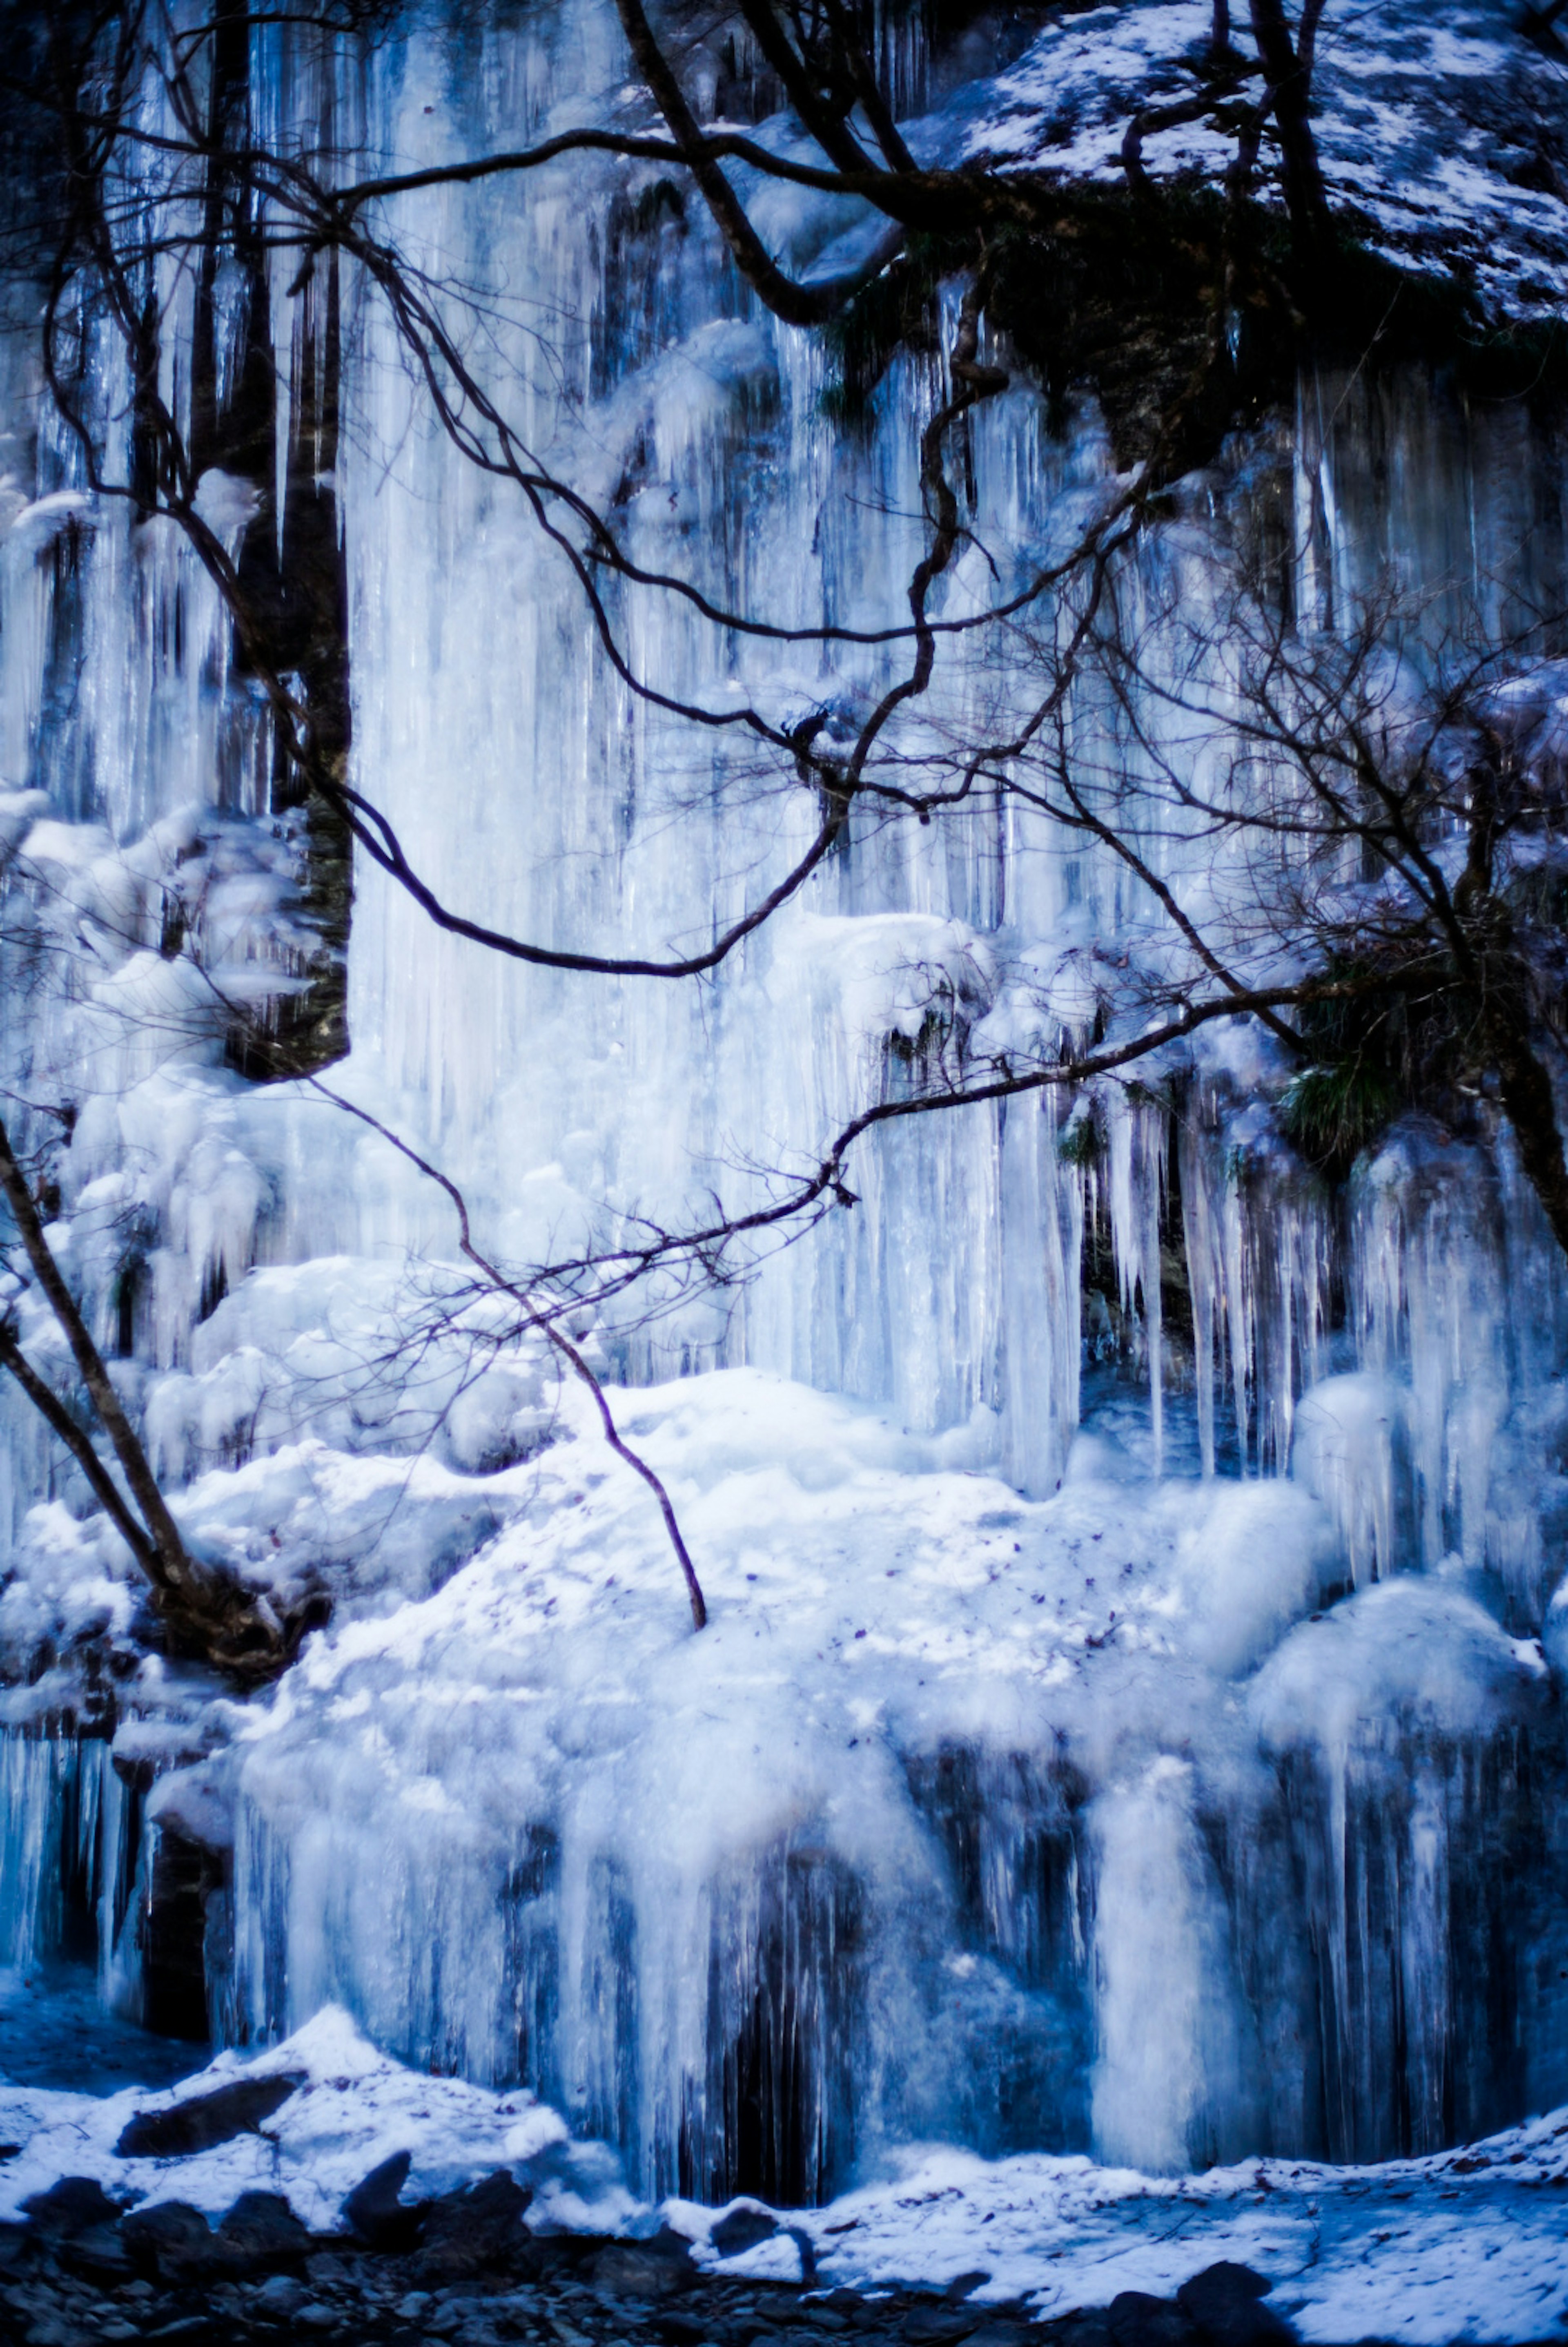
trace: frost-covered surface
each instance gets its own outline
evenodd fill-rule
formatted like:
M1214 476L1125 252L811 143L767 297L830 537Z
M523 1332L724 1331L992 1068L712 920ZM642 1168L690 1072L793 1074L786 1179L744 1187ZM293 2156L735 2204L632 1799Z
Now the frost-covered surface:
M284 2031L339 1997L389 2046L499 2078L520 2058L585 2124L616 2131L653 2189L674 2175L674 2113L690 2141L722 2121L711 2032L744 2029L772 1895L795 1917L800 1979L826 1999L811 2088L830 2133L854 2121L860 2150L961 2122L996 2141L995 2094L1022 2047L1044 2068L1023 2123L1177 2170L1206 2143L1238 2154L1301 2127L1308 1940L1261 1754L1326 1771L1358 1833L1454 1837L1453 1865L1470 1863L1440 1759L1428 1808L1406 1825L1382 1758L1391 1731L1410 1749L1481 1756L1543 1718L1546 1669L1538 1645L1501 1630L1458 1559L1319 1613L1346 1568L1330 1516L1295 1483L1156 1483L1110 1439L1081 1438L1061 1493L1035 1504L876 1414L747 1370L619 1397L624 1427L664 1475L703 1573L713 1618L696 1639L648 1494L585 1430L540 1455L513 1525L433 1597L316 1640L269 1709L245 1717L222 1768L236 1805L233 2011L253 2030ZM1447 1891L1414 1879L1400 1923L1412 1981L1447 1972ZM1463 2021L1447 1992L1407 2017L1406 2074L1419 2099ZM1256 1881L1217 1877L1199 1826L1217 1810L1256 1844ZM1282 1979L1247 1993L1226 1944L1233 1930L1278 1935ZM949 1871L944 1820L982 1839L979 1910ZM1390 2056L1346 2017L1342 2058L1381 2077ZM835 1967L830 1916L853 1885L855 1952ZM1361 1963L1352 1919L1328 1922L1338 1963ZM431 1951L458 1943L471 1953L460 1981L438 1979ZM500 1885L521 1867L535 1901L514 1918ZM1055 1920L1035 1869L1060 1870ZM1537 2091L1558 2077L1548 2026ZM1357 1811L1370 1788L1386 1825ZM178 1809L178 1775L156 1798Z
M286 2043L247 2062L227 2054L177 2086L155 2094L133 2086L109 2096L0 2086L0 2128L21 2147L0 2178L0 2220L16 2219L27 2198L63 2175L94 2176L115 2198L141 2206L179 2198L216 2219L247 2189L280 2192L311 2229L332 2229L344 2197L382 2160L405 2148L412 2155L405 2194L411 2200L451 2190L499 2168L509 2168L535 2188L534 2221L620 2230L634 2211L609 2157L599 2147L573 2147L560 2118L524 2092L502 2097L455 2080L420 2075L379 2055L341 2012L328 2008ZM179 2159L119 2158L113 2149L134 2112L164 2110L239 2078L285 2074L300 2076L301 2086L259 2132L243 2132L206 2152Z
M973 2302L1022 2298L1042 2317L1104 2304L1124 2289L1165 2295L1220 2258L1248 2264L1273 2284L1269 2301L1310 2342L1374 2337L1410 2347L1546 2338L1568 2312L1560 2190L1568 2176L1568 2113L1557 2112L1455 2154L1365 2170L1261 2161L1166 2181L1077 2158L1027 2157L991 2163L941 2147L907 2150L891 2179L871 2183L818 2211L783 2215L789 2231L735 2259L718 2260L708 2239L718 2212L677 2200L654 2208L627 2195L602 2148L571 2142L558 2116L524 2093L504 2095L409 2071L376 2054L341 2010L326 2008L285 2043L248 2061L228 2054L170 2090L128 2087L109 2096L0 2086L0 2132L23 2146L0 2176L0 2221L15 2219L27 2198L65 2175L91 2177L127 2207L178 2198L217 2219L246 2189L280 2193L312 2230L333 2230L344 2198L374 2167L399 2151L411 2155L403 2199L429 2198L504 2167L534 2192L527 2225L640 2235L663 2221L690 2238L703 2267L801 2280L800 2238L810 2242L820 2288L946 2283L983 2270ZM164 2111L237 2078L296 2075L298 2088L260 2127L203 2153L159 2160L117 2157L114 2147L133 2113Z
M1329 0L1319 26L1313 81L1314 127L1329 195L1367 224L1373 246L1399 262L1446 276L1492 321L1553 317L1568 278L1568 51L1531 44L1518 28L1522 11L1500 0L1437 7L1409 0L1350 5ZM967 155L1074 181L1123 182L1122 140L1135 113L1194 96L1214 15L1207 0L1154 0L1154 5L1112 5L1064 15L993 84L962 99L974 117L962 141ZM1189 177L1214 187L1235 153L1235 139L1203 120L1150 133L1142 148L1145 168L1155 179ZM1243 10L1237 46L1249 52ZM1278 200L1265 149L1265 180Z
M1561 2186L1568 2170L1568 2116L1561 2112L1445 2157L1361 2170L1261 2162L1166 2182L1081 2160L1023 2158L990 2164L956 2152L913 2153L897 2184L874 2186L807 2219L824 2282L867 2287L905 2277L943 2283L983 2265L991 2273L977 2297L1026 2292L1044 2316L1105 2303L1122 2289L1167 2295L1191 2275L1222 2258L1249 2265L1274 2283L1268 2301L1309 2341L1386 2340L1429 2347L1457 2340L1509 2342L1552 2336L1568 2311Z
M1484 1913L1532 1881L1538 1929L1559 1930L1529 1810L1471 1809L1468 1774L1547 1731L1546 1667L1538 1644L1502 1629L1460 1557L1322 1609L1352 1566L1332 1513L1295 1481L1163 1481L1105 1433L1080 1437L1062 1491L1034 1503L971 1463L975 1436L914 1437L880 1413L742 1369L614 1398L624 1429L665 1477L704 1578L713 1619L696 1639L656 1509L575 1403L536 1458L486 1479L402 1461L410 1540L433 1544L450 1510L480 1553L433 1594L389 1588L361 1558L361 1590L265 1706L239 1706L148 1665L124 1684L114 1749L5 1738L8 1818L0 1864L6 1910L47 1938L46 1850L66 1824L103 1881L99 1956L107 1987L135 1996L135 1899L124 1909L125 1772L156 1770L146 1819L231 1858L230 1954L209 1943L214 2017L223 2029L280 2035L336 1998L404 2057L503 2083L523 2069L585 2127L619 2139L646 2190L675 2180L677 2124L725 2176L723 2087L713 2061L745 2019L782 1929L793 1993L822 1998L805 2087L825 2129L817 2183L897 2138L962 2127L993 2148L1030 2133L1176 2171L1204 2154L1290 2146L1310 2126L1321 1994L1341 2082L1336 2140L1377 2140L1391 2093L1441 2141L1443 2078L1477 2017L1456 1983L1451 1881L1473 1867ZM188 1522L324 1529L346 1557L400 1488L390 1461L291 1450L192 1487ZM1299 1873L1325 1864L1312 1808L1292 1826L1278 1812L1274 1770L1323 1788L1323 1826L1355 1867L1414 1866L1391 1923L1410 2000L1399 2025L1355 2004L1379 1963L1353 1911L1304 1910ZM1560 2013L1549 1995L1521 2013L1531 2047L1522 2086L1543 2102L1562 2088ZM1221 1820L1253 1853L1219 1871L1205 1840ZM1271 1948L1266 1980L1239 1970L1232 1939ZM8 1706L22 1723L56 1699L47 1679ZM979 1881L958 1863L965 1836L978 1836ZM1501 1830L1507 1880L1484 1873Z

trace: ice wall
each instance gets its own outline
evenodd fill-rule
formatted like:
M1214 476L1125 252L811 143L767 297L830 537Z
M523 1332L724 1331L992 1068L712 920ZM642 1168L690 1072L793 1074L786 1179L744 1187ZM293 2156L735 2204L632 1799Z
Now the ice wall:
M843 854L712 980L689 988L525 971L443 938L381 876L367 875L352 976L354 1031L374 1040L375 1080L464 1165L510 1248L525 1258L638 1212L676 1226L717 1190L739 1207L763 1194L746 1174L809 1164L854 1106L1000 1043L1046 1049L1093 1014L1086 944L1145 936L1152 907L1115 856L1015 805L918 825L866 812ZM601 951L690 949L766 891L809 841L818 811L782 763L728 732L699 736L626 693L514 494L479 475L421 413L380 311L362 326L364 427L342 470L363 768L416 862L447 899L517 935ZM824 420L829 364L817 338L719 309L745 310L699 208L642 178L575 161L532 182L525 206L503 187L411 197L396 217L412 251L452 253L508 296L496 339L528 442L568 478L610 497L630 553L739 608L869 628L895 625L922 540L911 418L938 396L930 362L896 359L863 436ZM867 1143L856 1160L860 1204L764 1266L742 1294L604 1334L612 1358L637 1377L740 1358L889 1405L922 1431L964 1424L1025 1490L1053 1489L1078 1413L1080 1171L1056 1149L1057 1105L1023 1100L959 1121L927 1119ZM1467 1279L1478 1344L1509 1350L1502 1297L1528 1257L1542 1338L1491 1380L1500 1395L1554 1373L1562 1281L1513 1174L1492 1214L1449 1199L1467 1234L1415 1236L1425 1209L1394 1203L1347 1244L1319 1184L1247 1114L1266 1067L1208 1061L1195 1069L1178 1147L1204 1463L1219 1441L1265 1469L1289 1460L1296 1398L1333 1368L1419 1361L1422 1555L1443 1553L1456 1441L1423 1296L1430 1277ZM1481 592L1502 626L1522 598L1548 601L1563 557L1552 515L1562 450L1515 415L1472 415L1425 378L1380 386L1309 382L1290 431L1237 467L1227 487L1237 538L1291 513L1298 600L1330 622L1379 577L1454 582L1433 631ZM438 44L384 63L371 114L388 149L419 163L500 136L488 92L543 130L580 94L613 84L614 35L595 16L472 42L460 72ZM659 690L720 710L748 700L779 723L823 708L848 721L891 672L886 655L728 640L657 594L624 599L631 656ZM1082 517L1108 461L1091 404L1054 441L1025 381L971 417L963 461L986 557L1005 587ZM1111 1099L1098 1179L1124 1296L1157 1361L1160 1224L1171 1213L1165 1120ZM1194 612L1223 610L1224 579L1196 525L1148 542L1122 582L1155 683L1189 644ZM942 666L911 753L1018 706L1032 680L983 655ZM1149 853L1198 906L1211 890L1201 847L1163 835ZM993 586L977 549L958 564L943 611L972 609ZM1104 755L1108 712L1086 682L1072 720L1090 755ZM1156 743L1181 729L1153 700L1138 715ZM780 217L804 250L824 224ZM418 679L417 691L371 692L369 679ZM1336 1280L1356 1282L1349 1339Z
M858 1203L765 1257L748 1285L612 1311L590 1332L596 1359L628 1389L713 1368L759 1370L875 1407L912 1439L898 1506L918 1519L939 1470L995 1473L1048 1505L1109 1368L1136 1461L1197 1471L1168 1491L1205 1594L1137 1673L1131 1738L1031 1713L1027 1735L963 1716L962 1705L878 1727L879 1769L857 1837L743 1803L683 1875L656 1803L629 1854L596 1809L615 1794L602 1750L518 1748L487 1703L435 1727L286 1696L227 1799L238 1800L232 1876L211 1898L210 1987L226 2029L266 2034L342 1996L391 2045L420 2059L502 2078L522 2070L656 2184L802 2197L840 2179L869 2143L947 2131L987 2146L1095 2141L1105 2156L1178 2167L1259 2147L1370 2157L1479 2131L1512 2115L1554 2078L1561 2020L1534 1959L1560 1943L1560 1726L1523 1658L1562 1573L1564 1277L1503 1133L1460 1144L1414 1120L1381 1143L1338 1198L1281 1142L1267 1105L1281 1072L1255 1038L1195 1053L1142 1099L1037 1097L927 1119L864 1143L850 1177ZM290 805L264 710L173 530L84 492L68 444L24 380L1 555L5 1082L47 1112L69 1110L56 1231L169 1483L256 1568L311 1553L354 1609L384 1614L432 1587L509 1516L515 1492L360 1540L367 1491L341 1465L436 1441L455 1474L524 1459L560 1430L538 1364L509 1353L469 1392L423 1340L454 1237L445 1207L405 1163L292 1083L260 1085L223 1002L259 1004L276 1027L341 944L342 905L322 927L306 812ZM612 1237L640 1214L668 1227L820 1159L824 1140L866 1101L957 1072L984 1050L1048 1051L1095 1016L1092 956L1159 956L1170 941L1124 865L1019 805L927 825L856 812L849 838L805 891L709 979L673 985L529 971L435 930L403 892L361 865L335 1081L463 1181L487 1245L522 1264ZM521 497L466 460L432 420L373 287L280 261L216 307L215 375L235 400L255 351L279 362L264 465L224 446L219 399L205 497L229 542L282 578L341 544L343 678L313 687L412 863L469 917L548 944L605 953L687 951L706 942L782 875L819 819L789 760L732 726L693 729L627 692ZM697 202L656 170L580 159L388 207L389 233L477 304L464 332L541 461L610 508L629 553L783 624L895 625L923 544L913 423L941 396L940 357L892 361L863 427L836 420L821 339L753 312ZM1156 680L1185 655L1170 616L1222 612L1236 544L1274 528L1294 609L1342 625L1352 596L1388 569L1490 600L1493 618L1561 593L1560 437L1522 411L1470 412L1440 384L1308 378L1293 414L1217 464L1128 559L1119 585ZM523 141L621 105L624 64L612 9L424 15L364 50L260 26L245 101L258 132L402 168ZM1048 432L1022 374L967 427L964 487L974 529L944 591L952 617L1027 575L1091 510L1112 459L1092 398ZM671 592L606 590L639 674L709 710L844 732L891 673L889 653L713 630ZM8 1396L1 1467L27 1570L0 1623L19 1658L94 1604L125 1630L124 1563L68 1528L85 1499ZM38 1741L5 1745L15 1848L6 1845L6 1928L18 1949L50 1930L65 1847L36 1822L85 1759ZM1038 679L1028 641L942 663L911 752L1001 729ZM1248 1582L1247 1544L1207 1481L1293 1476L1284 1594ZM859 251L865 225L776 192L759 199L769 240L804 266ZM1447 1676L1414 1683L1395 1667L1410 1635L1388 1600L1445 1563L1429 1629ZM1138 772L1143 753L1086 684L1070 706L1083 755ZM1327 1717L1341 1613L1364 1657L1356 1710ZM1201 842L1151 836L1163 876L1207 903ZM126 385L107 336L87 354L99 414L122 416ZM173 394L201 323L176 300L165 354ZM728 1791L695 1728L706 1817ZM1509 1880L1528 1872L1527 1925L1510 1920Z
M110 1762L107 1738L0 1732L0 1816L5 1820L0 1839L0 1963L23 1974L52 1961L89 1959L96 1966L101 2002L127 2019L141 2021L146 2005L141 1933L149 1885L148 1860L137 1802Z

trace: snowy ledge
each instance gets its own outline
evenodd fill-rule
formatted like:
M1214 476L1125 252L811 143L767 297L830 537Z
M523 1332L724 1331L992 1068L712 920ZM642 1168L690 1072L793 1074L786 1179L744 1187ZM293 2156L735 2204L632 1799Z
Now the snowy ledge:
M1377 0L1357 7L1329 3L1319 28L1313 88L1315 128L1330 200L1362 220L1369 243L1387 260L1461 286L1489 324L1555 321L1568 288L1568 55L1559 63L1518 31L1519 8L1487 0L1435 8L1414 0ZM947 117L929 126L944 151L957 139L956 159L1044 174L1064 182L1125 186L1120 142L1134 113L1188 95L1196 86L1188 68L1206 46L1213 18L1210 0L1148 0L1059 15L1009 71L965 91ZM1201 121L1148 136L1142 157L1150 178L1174 183L1194 175L1217 187L1235 144Z
M777 2233L725 2260L709 2239L723 2213L673 2200L655 2209L630 2198L603 2147L572 2142L560 2117L523 2091L503 2094L411 2071L376 2052L341 2009L328 2007L283 2044L249 2061L225 2053L199 2074L161 2095L129 2087L106 2098L47 2089L0 2088L0 2136L21 2147L0 2172L0 2221L16 2221L29 2199L66 2176L92 2178L127 2208L181 2199L216 2219L248 2190L279 2194L314 2233L344 2230L343 2198L392 2154L411 2155L403 2198L412 2203L504 2169L531 2192L529 2228L648 2237L665 2224L689 2239L705 2271L787 2281L803 2280L800 2241L809 2244L818 2287L873 2291L903 2282L943 2286L984 2266L975 2302L1025 2299L1042 2318L1104 2305L1125 2289L1165 2295L1222 2259L1247 2265L1274 2282L1269 2303L1311 2342L1377 2338L1417 2347L1545 2338L1568 2317L1568 2109L1456 2152L1369 2168L1256 2161L1167 2180L1074 2157L1023 2156L994 2162L942 2147L908 2152L896 2173L816 2210L779 2215ZM300 2082L260 2127L183 2158L120 2157L115 2148L133 2115L170 2111L238 2081L289 2076Z

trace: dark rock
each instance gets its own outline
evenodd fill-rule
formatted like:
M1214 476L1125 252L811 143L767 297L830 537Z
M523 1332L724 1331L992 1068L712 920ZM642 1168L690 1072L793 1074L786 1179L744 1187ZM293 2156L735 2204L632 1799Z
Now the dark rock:
M62 2245L62 2260L74 2271L81 2273L95 2280L111 2285L131 2280L133 2265L117 2222L91 2227Z
M225 2271L241 2275L301 2266L311 2246L311 2237L282 2197L254 2190L243 2193L221 2220L217 2236L218 2250Z
M974 2332L983 2318L980 2311L951 2305L932 2306L917 2306L905 2318L901 2333L909 2347L951 2347Z
M1113 2300L1107 2312L1107 2323L1116 2347L1192 2347L1195 2331L1176 2304L1140 2291L1123 2291Z
M307 2291L304 2284L294 2275L278 2274L269 2279L257 2292L254 2302L257 2311L272 2320L288 2321L307 2303Z
M722 2258L736 2256L774 2237L779 2229L777 2220L765 2209L754 2203L743 2202L731 2209L711 2227L709 2238L716 2253Z
M504 2269L517 2263L528 2246L520 2223L533 2196L504 2171L487 2177L473 2187L442 2196L427 2205L420 2249L421 2263L433 2273L461 2275L476 2273L491 2267Z
M188 1837L175 1815L164 1817L151 1844L149 1875L139 1934L144 2025L160 2035L203 2045L209 2042L210 2027L207 1996L206 1942L209 1904L224 1881L224 1863L219 1854Z
M260 2079L242 2079L162 2111L135 2113L115 2147L117 2157L165 2158L190 2157L246 2132L256 2132L304 2082L300 2074L286 2074Z
M609 2243L610 2237L566 2234L550 2235L526 2235L524 2260L531 2280L558 2280L575 2274Z
M399 2197L412 2167L411 2154L406 2149L392 2154L368 2175L343 2200L341 2213L357 2239L372 2250L395 2254L405 2253L415 2246L423 2229L424 2215L423 2204L403 2204Z
M647 2241L614 2242L597 2254L588 2270L593 2287L616 2296L663 2299L690 2287L696 2280L687 2242L667 2229Z
M1201 2320L1214 2308L1255 2301L1270 2294L1271 2281L1253 2270L1235 2261L1222 2260L1207 2268L1180 2286L1176 2294L1179 2307Z
M667 2224L661 2224L657 2233L635 2244L671 2261L684 2270L696 2270L692 2266L692 2244L687 2239Z
M188 2204L175 2200L136 2210L123 2219L120 2233L135 2265L168 2282L196 2279L213 2271L219 2261L215 2237L204 2216Z
M61 2178L46 2190L34 2195L22 2204L25 2212L38 2230L52 2239L67 2239L97 2227L115 2224L122 2213L120 2206L109 2198L97 2180L77 2176Z
M1282 2347L1296 2335L1281 2317L1260 2302L1272 2288L1268 2279L1243 2265L1224 2260L1210 2267L1183 2284L1176 2293L1178 2306L1201 2334L1207 2347Z
M966 2299L978 2288L992 2278L988 2270L976 2269L962 2272L948 2284L943 2294L951 2302L957 2303Z
M970 2336L968 2347L1038 2347L1039 2334L1024 2323L1011 2319L985 2322ZM1098 2347L1098 2343L1085 2340L1082 2347ZM1103 2335L1109 2347L1109 2334L1107 2331Z

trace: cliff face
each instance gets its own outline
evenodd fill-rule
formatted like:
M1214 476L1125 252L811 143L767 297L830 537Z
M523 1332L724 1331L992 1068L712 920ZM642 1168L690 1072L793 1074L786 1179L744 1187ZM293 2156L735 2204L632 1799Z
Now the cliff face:
M1563 1263L1502 1111L1461 1052L1408 1053L1398 1082L1332 1148L1308 1145L1298 1064L1252 1018L1178 1037L1135 1080L1044 1086L869 1133L791 1243L671 1259L638 1282L558 1272L573 1334L662 1477L702 1574L714 1627L694 1640L648 1491L606 1452L535 1327L459 1258L451 1201L408 1153L460 1184L483 1251L509 1267L582 1263L765 1207L867 1107L1135 1033L1189 981L1184 921L1222 937L1254 986L1306 968L1331 894L1379 885L1375 858L1281 823L1265 856L1216 846L1212 794L1275 791L1250 686L1262 611L1285 646L1359 645L1394 740L1449 692L1461 652L1486 667L1484 719L1543 810L1510 850L1515 898L1541 924L1558 871L1564 441L1547 323L1568 271L1560 68L1502 10L1384 6L1319 29L1319 145L1344 254L1347 331L1286 342L1268 302L1236 319L1234 400L1107 564L1115 642L1066 679L1051 713L1058 768L1113 779L1137 866L1042 787L908 803L1019 738L1083 612L1077 581L962 630L1035 582L1115 503L1166 395L1141 357L1176 276L1120 186L1128 119L1151 191L1198 217L1219 131L1178 109L1213 11L1105 9L930 44L912 14L881 28L920 161L1060 186L1081 209L1055 276L1015 238L981 355L1009 372L953 428L961 517L930 682L809 880L711 971L686 980L532 967L434 925L306 789L268 679L282 680L311 753L467 921L559 955L694 956L786 878L823 819L799 749L844 756L902 673L911 579L930 551L921 436L955 381L968 262L921 245L834 331L780 325L748 292L678 172L610 156L381 199L379 233L478 388L444 429L373 267L284 248L223 161L249 138L336 178L492 154L585 123L647 128L612 9L397 14L332 36L256 28L207 91L221 135L189 196L227 220L206 268L158 279L163 397L188 436L196 512L231 569L253 631L238 637L199 548L91 480L25 333L8 349L9 529L1 556L5 999L0 1007L14 1133L36 1153L55 1245L169 1494L187 1542L333 1620L268 1707L148 1655L135 1577L19 1392L6 1389L0 1472L11 1526L0 1933L15 1961L87 1928L105 1992L161 2022L250 2043L296 2027L329 1998L402 2056L494 2084L522 2078L622 2150L648 2189L809 2200L881 2147L943 2137L1178 2169L1257 2151L1384 2159L1501 2126L1567 2095L1561 1641L1568 1311ZM808 282L866 261L885 225L867 207L736 171L768 247ZM794 151L763 64L732 37L679 51L704 117ZM90 309L77 322L76 393L107 480L129 478L137 391ZM598 627L566 546L539 526L589 508L609 518ZM462 437L484 400L504 410L510 476ZM36 1299L20 1295L23 1338L63 1383L64 1349Z

